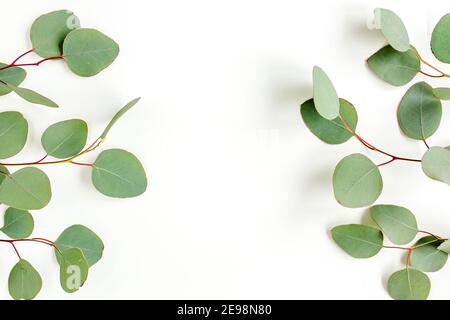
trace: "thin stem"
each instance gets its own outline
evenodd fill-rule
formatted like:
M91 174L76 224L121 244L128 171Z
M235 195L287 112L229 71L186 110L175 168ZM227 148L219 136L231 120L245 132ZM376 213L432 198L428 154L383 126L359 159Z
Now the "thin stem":
M11 63L7 65L0 68L0 71L8 69L14 67L19 67L34 66L38 66L43 63L47 61L60 59L64 59L64 56L57 56L45 58L34 63L17 63L20 59L27 55L35 50L36 49L32 49L22 54L18 57Z
M427 142L425 138L422 140L425 145L427 148L428 149L430 149L430 147Z
M429 232L421 230L418 230L419 234L420 233L426 234L432 236L437 239L438 239L440 238L435 235Z
M413 48L416 55L419 60L426 65L435 71L441 74L439 75L432 75L425 72L421 70L419 72L427 76L435 78L442 78L444 77L449 78L450 76L450 75L449 75L431 64L424 59L423 58L415 48Z
M61 255L62 255L62 253L55 243L50 240L43 238L32 238L28 239L14 239L12 240L0 239L0 242L4 243L8 243L12 246L16 253L19 259L22 259L18 250L15 244L17 242L34 242L38 243L45 244L52 247Z
M412 249L410 248L405 247L393 246L383 246L383 248L392 249L396 249L408 251Z
M19 259L20 260L22 260L21 256L14 243L12 242L9 243L12 245L12 246L15 252Z

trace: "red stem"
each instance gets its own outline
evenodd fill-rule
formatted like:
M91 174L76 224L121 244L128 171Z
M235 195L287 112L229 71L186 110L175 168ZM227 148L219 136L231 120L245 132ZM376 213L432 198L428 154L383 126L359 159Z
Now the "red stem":
M45 58L37 62L33 63L27 63L17 64L18 61L25 56L34 51L34 49L32 49L22 54L18 57L11 63L7 65L0 68L0 71L14 67L36 66L38 66L44 62L51 60L62 59L65 57L63 56L58 56Z

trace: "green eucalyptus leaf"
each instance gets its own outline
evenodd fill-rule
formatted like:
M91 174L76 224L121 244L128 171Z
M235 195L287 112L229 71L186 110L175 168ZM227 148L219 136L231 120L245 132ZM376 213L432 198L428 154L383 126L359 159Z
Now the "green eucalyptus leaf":
M7 176L0 186L0 202L11 207L24 210L36 210L44 208L49 202L51 198L51 189L50 182L46 174L39 169L32 167L26 167L28 168L21 169Z
M352 133L347 130L341 120L337 118L330 120L323 118L317 111L314 104L314 100L310 99L301 105L301 115L306 125L314 135L324 142L330 144L340 144L346 142L352 137ZM356 110L352 104L344 99L340 99L340 114L344 119L351 129L355 130L358 122L358 118Z
M60 259L60 284L64 291L71 293L78 291L83 285L87 279L88 275L89 266L85 258L82 250L78 248L68 248L62 253L62 257Z
M317 111L324 119L332 120L339 116L340 105L338 96L336 91L331 81L325 72L319 67L315 66L313 70L314 96L314 103Z
M414 49L410 49L405 52L398 51L388 45L381 49L370 57L367 61L369 68L381 79L394 86L401 86L408 83L417 75L420 70L420 61L415 52Z
M94 76L106 68L113 63L119 53L119 45L107 36L96 30L80 28L70 33L66 38L63 45L63 50L65 59L70 69L76 74L80 76L87 77Z
M376 8L374 12L376 25L381 31L388 42L393 48L401 52L405 52L409 50L410 46L408 33L404 24L399 16L392 11L387 9L381 8Z
M438 98L442 100L450 100L450 88L441 87L439 88L434 88L433 91L434 95Z
M381 231L372 227L364 225L351 224L349 225L344 225L338 226L332 229L331 232L333 239L346 253L355 258L369 258L377 254L383 248L383 235Z
M450 185L450 149L446 148L436 147L432 147L425 153L422 159L422 168L425 174L432 179L440 181L446 183Z
M388 281L388 291L390 295L393 299L400 300L427 300L431 287L431 283L427 275L420 271L408 268L396 272L392 274Z
M31 103L49 107L52 108L58 108L59 106L54 102L48 98L30 89L14 86L8 83L6 83L7 88L8 87L12 90L19 96L26 101Z
M42 285L42 281L41 277L35 268L27 261L22 259L14 266L10 273L8 281L9 292L12 298L19 300L31 300L37 296L41 289Z
M377 205L370 208L371 217L377 224L390 241L395 244L402 245L409 243L416 237L418 231L416 218L411 211L403 207L392 205Z
M64 257L66 251L72 248L78 248L82 251L83 255L87 262L90 267L97 263L101 258L103 253L104 247L102 240L96 235L93 231L86 227L81 225L74 225L63 231L63 232L58 238L55 242L57 248L61 251ZM55 249L55 254L60 265L62 261L59 253Z
M48 155L50 155L56 158L63 159L71 157L79 153L83 149L86 144L88 131L87 125L85 121L77 119L73 119L56 123L47 128L43 134L41 140L42 145Z
M351 208L357 208L369 206L375 202L381 194L383 186L382 178L379 169L372 161L362 154L353 154L346 157L339 162L334 172L333 181L334 193L337 201L343 206Z
M32 233L34 228L34 221L32 215L28 211L12 208L8 208L5 213L4 220L4 225L0 230L9 237L13 239L18 239L25 238L29 237Z
M0 186L9 174L10 174L8 169L5 167L4 166L0 166Z
M71 11L65 10L60 10L45 14L36 19L32 25L30 33L30 37L34 50L34 52L44 58L48 58L62 55L62 48L64 40L69 33L75 29L80 27L79 19Z
M446 14L446 15L442 17L435 27L432 33L431 46L432 51L436 58L442 62L446 63L450 63L450 14Z
M112 128L121 117L126 113L139 102L141 98L136 98L127 104L115 114L115 115L109 123L107 127L105 129L100 138L104 140Z
M94 164L92 174L92 181L96 189L103 194L110 197L121 198L127 198L139 196L145 192L147 187L147 180L145 171L139 160L132 154L124 150L118 149L105 150L99 155Z
M21 113L17 112L2 112L0 115L0 159L5 159L13 156L17 154L22 150L25 145L27 139L28 133L28 123Z
M410 258L412 268L425 272L435 272L441 269L446 263L448 258L448 254L438 249L438 248L443 242L442 240L438 240L432 236L428 236L420 239L414 246L420 246L412 251L411 260Z
M23 69L19 67L12 67L0 71L0 82L1 84L8 83L14 86L18 86L23 82L26 77L26 71ZM2 96L8 94L13 91L13 90L5 85L0 85L0 96ZM7 66L6 64L2 63L0 63L0 69Z
M447 240L443 242L439 245L438 250L440 250L448 254L450 254L450 240Z
M406 93L400 103L397 114L399 125L404 134L412 139L421 140L428 138L436 132L440 124L442 115L442 107L441 102L434 94L431 86L424 82L420 82L413 85Z

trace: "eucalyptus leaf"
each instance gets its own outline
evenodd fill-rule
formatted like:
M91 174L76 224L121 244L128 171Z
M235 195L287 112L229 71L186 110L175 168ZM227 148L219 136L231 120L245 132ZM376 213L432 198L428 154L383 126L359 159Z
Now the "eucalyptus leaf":
M69 33L75 29L80 27L79 19L71 11L65 10L60 10L45 14L36 19L32 25L30 33L30 37L34 50L34 52L44 58L48 58L62 55L62 48L64 40Z
M332 120L339 116L340 105L338 96L336 91L331 81L326 73L319 67L315 66L313 70L314 96L314 103L317 111L324 119Z
M12 208L8 208L5 213L4 220L4 225L0 230L9 237L13 239L18 239L25 238L29 237L32 233L34 228L34 221L32 215L28 211Z
M418 270L425 272L435 272L441 269L446 263L448 258L448 254L438 249L438 248L443 242L442 240L438 240L432 236L428 236L420 239L414 246L419 246L413 250L411 257L411 267Z
M434 95L433 88L425 82L419 82L411 87L406 93L401 101L397 114L399 125L404 134L412 139L421 140L428 138L436 132L440 124L442 115L442 105L440 100Z
M0 202L11 207L24 210L36 210L44 208L49 202L51 198L51 191L50 182L46 174L39 169L32 167L28 167L19 170L7 176L0 186Z
M30 89L14 86L7 82L6 86L8 87L24 100L33 104L36 104L49 107L52 108L59 108L59 106L54 102L48 98Z
M447 240L443 242L439 245L438 250L440 250L448 254L450 254L450 240Z
M381 8L376 8L374 12L375 16L376 25L381 31L388 42L394 49L402 52L406 52L410 49L410 45L408 33L404 24L399 16L392 11L387 9Z
M107 36L97 30L80 28L68 34L64 41L63 50L65 59L70 69L76 74L80 76L87 77L94 76L106 68L113 63L119 53L119 45Z
M100 138L104 140L112 128L121 117L126 113L139 102L141 98L136 98L127 104L121 109L115 115L109 123L107 127L105 129Z
M0 115L0 159L5 159L13 156L17 154L22 150L25 145L27 139L28 133L28 123L21 113L17 112L2 112Z
M145 171L139 160L132 154L124 150L118 149L105 150L99 155L94 164L92 174L92 181L96 189L103 194L110 197L121 198L127 198L139 196L146 191L147 185L147 180Z
M19 300L30 300L36 297L40 291L42 286L42 281L41 277L34 267L26 260L22 259L14 266L10 273L8 281L9 292L12 298Z
M391 275L388 281L388 291L392 298L399 300L427 300L431 287L431 283L427 275L420 271L409 268L406 268Z
M338 226L332 229L331 232L333 239L346 253L355 258L369 258L377 254L383 248L383 235L381 231L372 227L364 225L351 224L347 225Z
M416 237L418 230L416 218L411 211L403 207L392 205L377 205L370 208L371 217L377 224L390 241L395 244L402 245L409 243Z
M25 70L19 67L12 67L0 71L0 84L8 83L14 86L18 86L23 82L26 77L27 74ZM13 90L5 85L0 85L0 96L2 96L11 93ZM0 63L0 69L7 66L6 64L2 63Z
M434 88L433 91L434 95L438 98L442 100L450 100L450 88L441 87L439 88Z
M47 128L43 134L41 140L42 145L48 155L61 159L69 158L79 153L83 149L86 144L88 131L87 125L85 121L77 119L73 119L56 123Z
M446 183L450 185L450 150L446 148L436 147L432 147L426 151L422 159L422 168L425 174L432 179L440 181Z
M324 142L330 144L340 144L346 142L352 137L352 133L348 131L340 119L339 117L332 120L325 119L316 110L313 98L301 104L301 115L306 125L314 135ZM357 125L358 119L356 110L352 104L344 99L340 99L340 114L351 129L355 130Z
M82 250L78 248L69 248L64 251L62 256L60 259L60 284L64 291L71 293L78 291L83 285L87 279L88 275L89 266L85 258Z
M86 227L81 225L74 225L63 231L63 232L58 238L55 242L57 248L61 251L64 257L66 251L72 248L78 248L82 251L83 255L87 262L90 268L91 267L96 264L101 258L103 253L104 247L102 240L96 235L93 231ZM59 253L55 250L55 254L61 266L62 261Z
M341 205L351 208L357 208L369 206L375 202L381 194L383 186L382 178L378 167L368 158L361 154L353 154L346 157L339 162L334 172L333 179L333 186L336 199Z
M432 33L431 46L432 51L436 58L442 62L446 63L450 63L450 14L446 14L446 15L442 17L435 27Z
M367 61L369 68L381 79L394 86L401 86L408 83L417 75L420 70L421 63L413 48L403 52L398 51L388 45L381 49L370 57Z
M8 169L5 167L4 166L0 166L0 186L9 174L10 174Z

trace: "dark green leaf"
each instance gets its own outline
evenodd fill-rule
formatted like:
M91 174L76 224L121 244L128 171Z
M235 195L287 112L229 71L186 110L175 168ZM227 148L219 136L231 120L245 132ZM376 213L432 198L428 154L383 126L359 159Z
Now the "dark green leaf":
M23 81L26 77L26 71L23 69L19 67L12 67L0 71L0 84L8 83L15 86L19 86ZM4 85L0 85L0 96L1 96L5 95L13 91L12 89ZM7 65L3 63L0 63L0 68L6 67Z
M422 168L425 174L432 179L440 181L446 183L450 185L450 149L446 148L436 147L432 147L425 153L422 159Z

